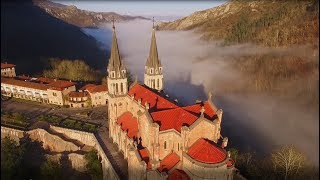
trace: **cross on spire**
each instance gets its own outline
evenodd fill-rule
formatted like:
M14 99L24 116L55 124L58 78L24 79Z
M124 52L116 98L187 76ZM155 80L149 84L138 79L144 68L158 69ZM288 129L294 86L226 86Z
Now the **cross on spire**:
M153 20L153 30L154 28L154 16L152 22Z
M115 22L114 16L112 16L112 28L115 29L114 21Z

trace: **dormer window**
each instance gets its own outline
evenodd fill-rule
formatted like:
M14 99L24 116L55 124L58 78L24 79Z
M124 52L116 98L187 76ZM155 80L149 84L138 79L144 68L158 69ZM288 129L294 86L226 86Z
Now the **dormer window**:
M153 74L153 68L151 68L150 71L151 74Z
M113 79L115 77L115 73L116 72L112 71L111 76Z
M159 73L162 73L162 67L159 67Z

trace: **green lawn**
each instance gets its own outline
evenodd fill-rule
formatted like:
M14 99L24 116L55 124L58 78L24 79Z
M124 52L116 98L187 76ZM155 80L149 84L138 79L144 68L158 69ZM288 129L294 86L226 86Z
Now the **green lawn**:
M30 123L28 122L29 120L29 118L25 116L26 115L20 113L16 113L4 112L2 110L1 115L1 124L17 127L22 128L26 128L28 127Z

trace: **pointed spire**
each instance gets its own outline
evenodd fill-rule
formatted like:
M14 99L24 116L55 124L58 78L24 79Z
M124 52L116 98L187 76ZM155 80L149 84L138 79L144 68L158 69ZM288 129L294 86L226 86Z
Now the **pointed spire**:
M112 44L110 57L108 67L109 70L120 71L122 68L122 63L119 51L117 40L115 29L114 21L115 21L113 16L112 23L113 21L113 27L112 25L113 31L112 40Z
M153 30L154 28L154 16L153 18Z
M154 21L154 17L153 20L153 26L151 42L149 56L146 63L146 66L150 67L154 67L154 68L162 66L161 65L160 60L159 60L157 47L155 34Z

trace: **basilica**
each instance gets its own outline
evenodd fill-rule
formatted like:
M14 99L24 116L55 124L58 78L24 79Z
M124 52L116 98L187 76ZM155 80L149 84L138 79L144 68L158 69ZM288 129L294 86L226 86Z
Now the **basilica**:
M117 41L115 27L113 24L112 47L107 72L108 93L109 135L127 160L128 164L128 175L129 179L218 179L233 179L234 169L234 161L230 158L230 154L226 149L228 138L221 135L221 127L223 111L215 106L213 102L211 93L208 93L208 99L191 105L181 106L175 101L170 100L163 92L165 85L164 81L163 68L158 53L154 25L152 32L150 49L148 57L145 64L143 84L136 81L128 88L127 74L127 70L121 58Z

